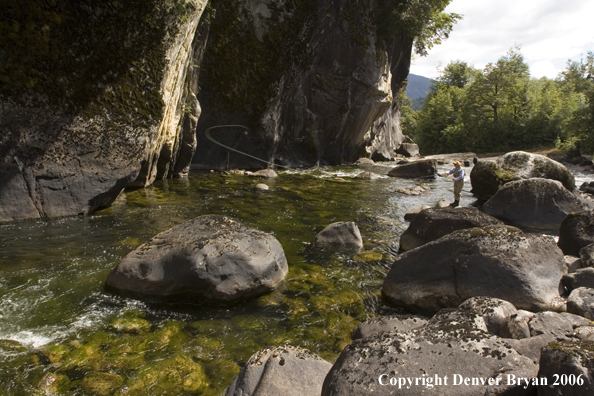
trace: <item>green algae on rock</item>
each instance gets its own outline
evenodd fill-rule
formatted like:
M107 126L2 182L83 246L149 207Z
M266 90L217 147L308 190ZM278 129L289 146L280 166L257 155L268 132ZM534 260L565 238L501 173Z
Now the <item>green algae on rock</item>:
M85 214L110 205L122 189L134 182L143 186L185 168L176 165L184 150L193 150L192 142L199 106L189 113L181 111L182 105L191 102L198 70L189 66L202 43L194 38L206 0L92 1L54 0L41 5L31 2L9 2L7 13L17 28L11 40L2 41L1 53L11 54L6 64L9 80L3 79L0 86L0 221ZM33 57L22 51L22 40L28 43L41 30L48 45Z

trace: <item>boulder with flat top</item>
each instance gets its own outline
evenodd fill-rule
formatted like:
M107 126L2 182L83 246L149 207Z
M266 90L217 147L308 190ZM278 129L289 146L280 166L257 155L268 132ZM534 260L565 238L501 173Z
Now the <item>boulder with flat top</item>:
M446 207L440 208L422 210L412 219L408 229L404 231L400 238L400 251L408 251L431 241L436 240L452 232L462 229L491 225L504 224L501 221L474 208L466 207L461 208Z

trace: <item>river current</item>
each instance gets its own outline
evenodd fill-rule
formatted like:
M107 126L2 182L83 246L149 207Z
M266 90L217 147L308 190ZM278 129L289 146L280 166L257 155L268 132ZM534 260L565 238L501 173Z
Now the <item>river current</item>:
M381 314L398 313L383 301L380 293L382 282L398 252L399 235L409 226L403 217L408 210L425 204L433 206L441 199L453 200L451 181L445 178L423 181L385 177L393 163L375 165L331 167L302 170L279 170L277 179L255 179L248 176L192 172L187 178L157 182L148 188L123 192L111 207L88 216L16 222L0 224L0 395L60 394L69 395L92 395L96 391L83 379L92 372L110 372L124 379L124 383L112 387L108 394L132 395L139 379L145 381L151 368L159 370L159 363L186 357L202 367L205 378L199 386L174 385L157 394L218 395L226 388L252 354L265 347L288 343L308 349L332 362L351 340L352 331L363 321ZM156 305L111 294L103 289L107 275L125 255L160 232L206 213L227 215L274 235L282 243L290 269L285 282L274 292L233 307ZM360 253L334 253L312 249L312 238L327 225L338 221L356 221L361 231L366 248ZM405 195L396 190L418 184L430 187L431 193L418 196ZM362 170L369 170L385 176L376 180L354 179ZM467 206L474 202L467 179L462 195L462 205ZM255 184L264 182L271 188L266 191L255 189ZM576 186L589 176L577 173ZM128 319L140 326L120 327ZM75 354L82 346L86 348L77 362Z

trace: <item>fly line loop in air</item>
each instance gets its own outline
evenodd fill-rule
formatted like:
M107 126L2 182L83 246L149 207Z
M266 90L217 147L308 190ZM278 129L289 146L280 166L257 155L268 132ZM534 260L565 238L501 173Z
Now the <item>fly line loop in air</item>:
M272 166L275 166L284 168L289 169L289 167L273 163L254 156L223 144L217 141L211 136L210 131L214 129L221 128L240 128L249 131L248 127L241 125L220 125L207 128L204 133L205 137L212 142L226 149L248 157L265 163Z

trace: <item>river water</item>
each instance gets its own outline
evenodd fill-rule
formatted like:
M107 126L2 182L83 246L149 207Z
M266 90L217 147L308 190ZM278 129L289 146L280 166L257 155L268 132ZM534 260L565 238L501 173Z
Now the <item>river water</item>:
M402 216L409 210L424 204L433 205L442 198L452 200L452 182L443 178L427 181L420 181L383 177L375 181L352 178L365 169L385 176L394 163L377 165L332 167L303 170L280 170L278 179L257 180L247 176L192 172L188 178L158 182L144 189L124 192L111 207L88 216L0 224L0 395L93 395L97 394L134 395L162 394L181 395L218 395L225 389L253 353L267 346L288 343L306 348L333 362L359 323L377 315L398 312L383 302L380 293L382 282L397 254L399 235L408 227ZM274 292L233 307L155 305L110 294L103 289L108 274L126 254L158 233L195 217L207 214L219 214L231 216L264 231L273 233L283 246L289 265L289 272L284 283ZM337 221L356 221L365 241L365 251L354 254L336 253L316 250L311 247L312 238L327 225ZM397 192L398 188L411 187L422 184L431 188L431 194L411 196ZM181 362L189 362L202 370L199 378L179 367ZM90 378L98 373L108 373L102 392ZM462 205L469 205L474 201L467 181L462 196ZM255 183L268 183L269 191L255 190ZM577 186L588 177L578 173Z

